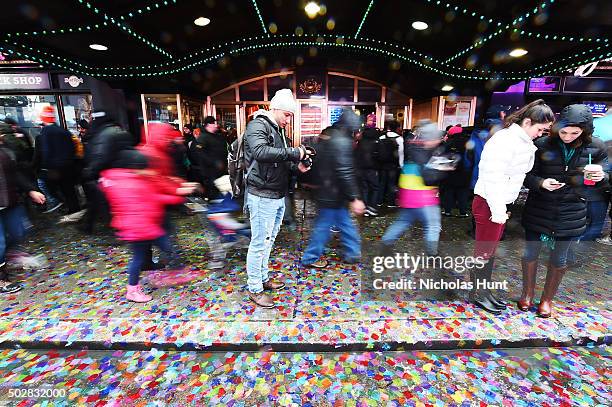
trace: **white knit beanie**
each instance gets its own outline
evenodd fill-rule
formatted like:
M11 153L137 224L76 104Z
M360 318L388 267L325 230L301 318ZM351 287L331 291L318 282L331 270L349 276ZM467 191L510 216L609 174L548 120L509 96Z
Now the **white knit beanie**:
M276 109L281 110L295 114L297 109L297 103L293 96L292 90L288 89L281 89L276 92L270 103L270 109Z

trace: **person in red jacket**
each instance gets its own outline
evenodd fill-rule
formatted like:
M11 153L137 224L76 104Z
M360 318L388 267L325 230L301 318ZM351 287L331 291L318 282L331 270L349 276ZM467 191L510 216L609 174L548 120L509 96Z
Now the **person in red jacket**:
M127 168L116 168L105 170L101 173L100 186L109 201L112 215L111 226L117 230L117 234L120 239L129 242L132 250L132 258L128 266L129 278L126 297L129 301L140 302L147 302L153 298L145 293L139 283L140 271L152 246L155 245L169 255L172 250L168 236L163 227L163 221L167 206L183 203L183 195L188 195L196 189L192 186L184 186L180 184L172 191L163 188L168 188L167 180L153 168L147 168L147 157L137 150L125 150L120 153L128 157L122 160Z
M149 168L155 171L159 176L158 185L159 191L166 194L174 194L177 189L183 187L192 187L197 190L199 183L187 183L185 179L178 177L175 165L175 158L173 154L178 146L182 145L183 141L183 137L181 133L169 124L157 122L147 124L148 134L146 138L137 148L147 159L149 163ZM162 224L170 242L171 252L169 258L170 265L175 268L182 268L182 262L178 253L178 245L173 238L174 228L167 210L165 210ZM143 269L159 269L164 267L160 264L153 262L151 249L149 250L143 265Z

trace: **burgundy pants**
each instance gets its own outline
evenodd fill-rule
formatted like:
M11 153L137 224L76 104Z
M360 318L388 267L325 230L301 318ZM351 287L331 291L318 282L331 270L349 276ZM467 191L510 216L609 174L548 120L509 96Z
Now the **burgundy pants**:
M491 212L486 200L480 196L476 195L473 200L472 211L476 226L475 236L476 242L474 252L474 257L480 257L484 259L488 259L494 256L500 239L501 238L506 224L499 224L495 223L490 220Z

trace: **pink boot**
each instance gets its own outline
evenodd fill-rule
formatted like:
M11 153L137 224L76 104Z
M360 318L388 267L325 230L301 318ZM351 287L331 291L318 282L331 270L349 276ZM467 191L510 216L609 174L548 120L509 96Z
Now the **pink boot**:
M152 298L152 296L145 294L140 283L134 286L130 285L127 286L127 291L126 298L131 301L139 303L149 302Z

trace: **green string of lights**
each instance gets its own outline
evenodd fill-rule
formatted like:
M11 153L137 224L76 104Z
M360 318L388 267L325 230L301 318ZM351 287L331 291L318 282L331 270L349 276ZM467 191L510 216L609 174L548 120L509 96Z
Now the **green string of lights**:
M480 39L473 44L467 48L457 53L446 60L446 62L452 61L458 58L476 48L482 46L486 42L500 35L508 30L513 26L517 24L521 23L525 21L532 15L536 15L539 10L543 10L548 6L553 4L556 0L545 0L541 5L526 13L514 19L511 23L504 26L492 33L485 37Z
M358 29L354 36L355 39L357 39L360 33L370 11L373 6L374 2L374 0L371 0L368 6L360 23L358 27Z
M577 56L565 58L574 61L561 66L559 61L550 62L544 66L555 65L552 69L537 71L533 74L526 75L531 71L509 72L507 76L499 72L491 72L485 75L466 75L459 73L455 70L450 71L433 66L429 60L418 60L403 54L370 45L359 43L347 43L345 38L338 38L334 41L328 41L321 37L315 40L295 41L275 41L265 38L263 43L259 44L250 43L227 50L222 50L223 46L219 45L211 48L212 54L198 60L192 61L188 64L170 69L154 71L120 72L107 73L99 72L97 68L92 68L82 64L75 63L64 58L52 56L64 62L59 62L12 49L8 49L9 53L49 66L58 67L63 69L90 76L113 79L126 78L146 78L162 76L183 72L219 59L227 55L234 55L242 53L250 53L260 50L284 48L324 47L379 54L391 59L401 60L438 74L458 79L481 80L522 80L534 77L560 73L577 66L609 58L612 54L607 46L600 46L595 50L608 49L607 53L603 53L576 61ZM585 51L578 55L587 55Z
M5 33L5 37L9 38L13 37L38 36L56 35L65 34L70 34L79 32L83 32L92 31L108 26L108 23L105 21L99 24L92 24L85 26L78 27L57 29L49 30L43 30L39 31L27 32Z
M135 38L144 43L153 49L169 58L173 58L173 56L169 53L142 36L133 31L132 29L122 23L118 21L113 17L109 16L93 5L89 1L85 0L78 0L78 2L94 12L94 13L102 16L105 21L109 21L114 25L120 28L125 32Z
M257 15L261 25L263 31L269 38L269 34L268 31L264 22L258 6L256 0L252 0L252 3Z
M178 0L165 0L161 1L157 0L158 1L153 2L149 5L136 9L124 15L117 17L124 20L145 14L154 10L154 9L158 9L162 7L176 4Z

